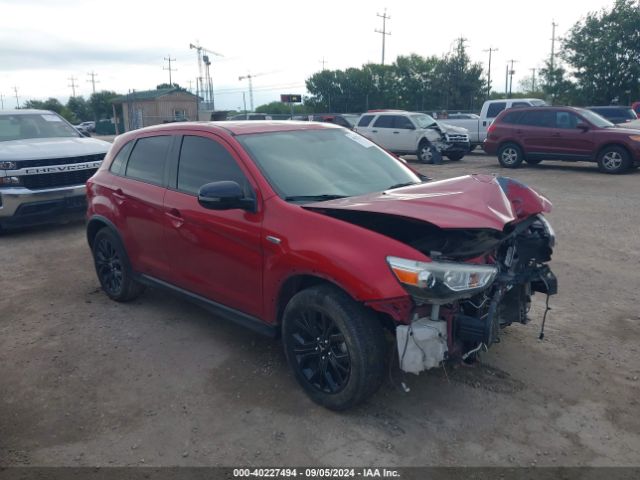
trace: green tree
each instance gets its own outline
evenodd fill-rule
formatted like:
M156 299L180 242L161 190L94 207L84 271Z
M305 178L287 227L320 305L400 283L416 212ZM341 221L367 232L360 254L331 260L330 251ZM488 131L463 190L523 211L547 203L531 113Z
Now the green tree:
M286 114L291 114L291 108L289 104L282 103L282 102L275 101L257 107L254 112L261 113ZM304 105L294 105L294 114L303 114L308 112Z
M92 117L89 106L86 101L82 96L77 96L75 97L70 97L67 102L66 107L72 114L74 118L77 122L89 121Z
M44 101L34 100L29 100L25 102L23 108L28 109L32 109L47 110L52 111L57 113L70 122L73 123L77 121L72 112L68 109L56 98L51 97Z
M573 26L563 44L562 56L573 69L573 73L584 102L594 104L608 104L616 99L625 104L640 97L640 0L616 0L610 11L604 10L588 14L586 18Z
M93 115L94 120L107 119L112 116L112 107L111 100L119 96L116 92L103 90L99 92L92 94L88 102L91 112Z
M575 82L570 79L567 70L556 62L552 69L550 61L546 61L545 66L539 70L540 85L545 99L552 104L563 105L570 105L579 104L581 100L581 95Z

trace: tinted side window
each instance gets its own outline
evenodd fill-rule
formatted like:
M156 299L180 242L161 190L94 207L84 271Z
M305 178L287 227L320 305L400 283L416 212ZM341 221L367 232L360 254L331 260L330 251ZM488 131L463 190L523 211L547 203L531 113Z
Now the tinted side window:
M117 175L121 175L123 166L128 158L134 143L134 141L130 141L122 147L116 156L113 160L110 167L111 172Z
M414 125L413 124L409 118L402 116L396 116L394 124L395 128L402 129L406 129L411 130L415 129Z
M501 122L507 124L518 124L523 112L517 111L511 111L513 112L506 113L502 118Z
M178 171L178 190L192 194L197 195L201 186L208 183L225 180L236 181L246 192L247 184L245 176L233 157L224 147L217 142L208 138L193 136L185 136L182 143Z
M531 106L529 103L525 102L513 102L511 108L527 107Z
M543 127L554 128L556 124L555 113L557 112L547 111L530 111L526 112L523 112L522 116L519 122L520 124L539 127Z
M500 112L506 108L506 102L497 102L489 105L487 113L487 118L493 118L497 116Z
M395 116L391 115L380 115L374 123L373 127L384 128L393 128Z
M125 176L133 178L159 185L163 184L163 178L165 158L171 142L171 136L157 136L142 138L137 141L128 161Z
M369 125L374 116L372 115L365 115L363 116L362 116L358 123L358 126L361 127L365 127Z

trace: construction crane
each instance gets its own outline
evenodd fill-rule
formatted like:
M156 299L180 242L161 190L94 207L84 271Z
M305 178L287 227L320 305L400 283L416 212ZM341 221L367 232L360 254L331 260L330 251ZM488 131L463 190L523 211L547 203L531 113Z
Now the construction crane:
M239 81L242 81L246 79L248 80L249 89L250 105L250 111L254 111L253 91L252 80L254 78L258 76L264 75L267 73L261 73L257 74L249 74L242 76L239 77Z
M205 108L213 110L214 108L214 99L212 83L210 72L210 68L211 62L208 54L220 57L223 57L223 55L205 48L198 44L190 44L188 48L197 50L199 76L196 80L196 95L200 96L202 94L204 100ZM203 76L203 63L205 72L204 77Z

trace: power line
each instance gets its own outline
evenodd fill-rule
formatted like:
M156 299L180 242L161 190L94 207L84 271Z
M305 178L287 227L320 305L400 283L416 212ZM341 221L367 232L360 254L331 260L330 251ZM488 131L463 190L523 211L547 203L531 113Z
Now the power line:
M76 97L76 88L77 86L75 82L76 82L77 78L72 76L67 79L71 82L70 85L68 85L72 90L72 96L75 97Z
M381 18L383 23L382 30L375 29L375 33L380 33L382 36L382 59L381 64L384 65L385 59L385 44L386 36L391 35L391 32L386 32L386 20L390 20L392 18L386 14L386 7L384 12L381 16L378 12L376 15Z
M92 83L92 91L94 95L96 93L96 89L95 85L96 83L100 83L100 81L95 79L96 76L98 76L98 74L92 71L93 72L91 72L87 74L90 78L91 79L86 81Z
M498 51L498 49L496 48L491 47L488 49L482 51L485 52L489 52L488 68L487 95L487 99L490 95L491 91L491 69L492 53Z
M164 57L164 60L168 62L168 67L163 66L163 70L168 70L169 74L169 85L171 86L173 85L172 81L172 77L171 73L174 71L177 71L177 69L172 69L171 64L171 62L176 60L175 58L171 58L170 53L168 57Z

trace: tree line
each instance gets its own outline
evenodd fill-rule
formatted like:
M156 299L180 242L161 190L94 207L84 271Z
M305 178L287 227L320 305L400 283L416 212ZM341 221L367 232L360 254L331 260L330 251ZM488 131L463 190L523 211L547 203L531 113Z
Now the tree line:
M112 117L112 109L111 100L119 95L116 92L105 90L93 94L86 100L81 96L73 96L69 98L66 104L62 104L58 99L52 97L44 101L38 100L29 100L24 103L23 108L49 110L58 113L71 123L75 124L80 122L108 118Z

